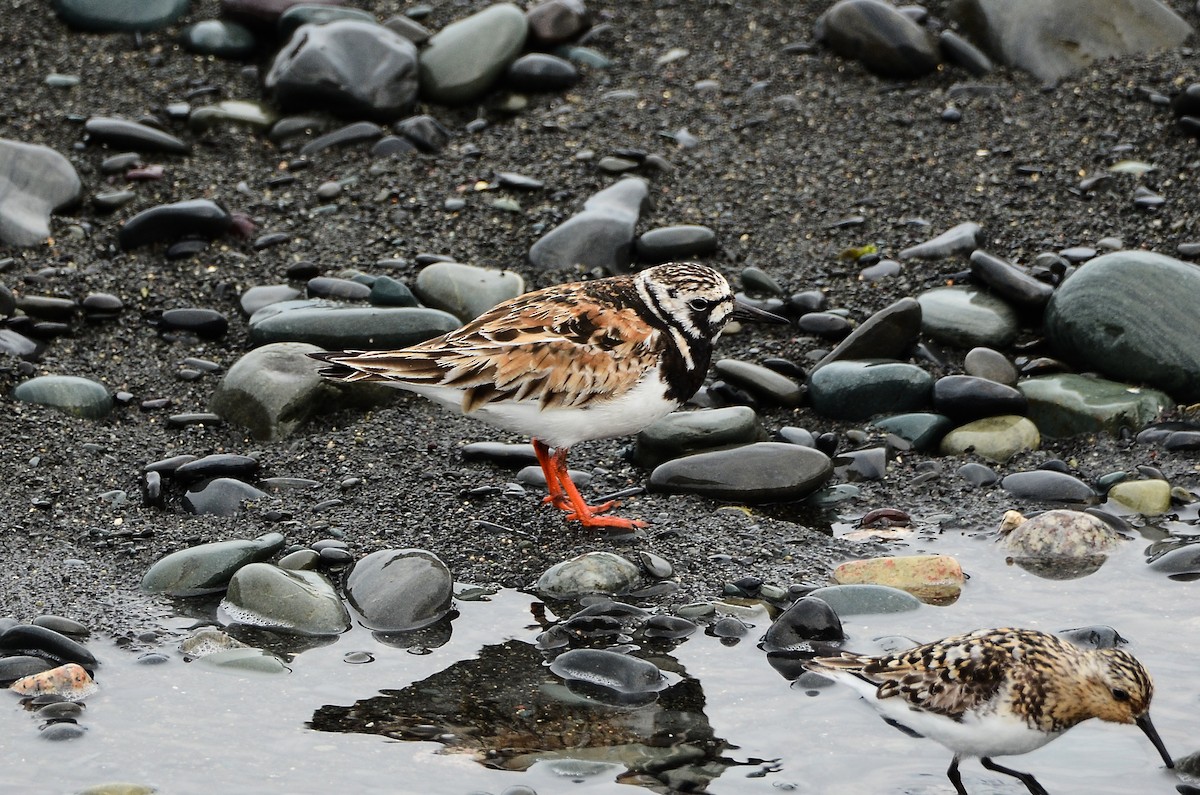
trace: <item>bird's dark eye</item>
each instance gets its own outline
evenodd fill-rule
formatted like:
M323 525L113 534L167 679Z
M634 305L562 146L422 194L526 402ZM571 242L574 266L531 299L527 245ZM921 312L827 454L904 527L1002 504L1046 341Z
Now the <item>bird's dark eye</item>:
M691 300L688 304L690 308L696 311L705 311L710 307L710 303L708 300L701 298L696 298Z
M1112 697L1119 702L1125 702L1130 700L1130 694L1125 690L1118 688L1113 688L1111 691Z

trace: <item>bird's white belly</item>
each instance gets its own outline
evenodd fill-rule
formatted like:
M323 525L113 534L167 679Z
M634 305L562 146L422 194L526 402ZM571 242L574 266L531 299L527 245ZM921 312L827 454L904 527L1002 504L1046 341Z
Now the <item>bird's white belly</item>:
M964 756L984 757L1017 755L1030 752L1058 737L1060 733L1045 732L1032 728L1022 719L1009 715L992 714L979 718L967 713L960 722L938 714L921 713L905 708L904 712L889 710L890 716L912 729Z
M664 387L654 370L622 396L611 400L598 399L585 406L541 409L537 401L502 400L485 404L468 415L498 427L527 436L536 437L551 447L566 448L582 441L630 435L639 431L677 408L678 403L664 399ZM396 381L394 385L420 394L460 413L462 409L462 391L453 388L410 385Z

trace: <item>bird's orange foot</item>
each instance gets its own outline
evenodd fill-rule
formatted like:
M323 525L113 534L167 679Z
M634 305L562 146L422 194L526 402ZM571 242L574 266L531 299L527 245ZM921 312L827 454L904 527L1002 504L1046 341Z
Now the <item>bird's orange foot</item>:
M614 528L626 530L633 530L649 526L644 521L612 516L595 515L591 513L586 513L581 516L576 512L571 512L565 517L569 521L579 521L583 527L596 528Z

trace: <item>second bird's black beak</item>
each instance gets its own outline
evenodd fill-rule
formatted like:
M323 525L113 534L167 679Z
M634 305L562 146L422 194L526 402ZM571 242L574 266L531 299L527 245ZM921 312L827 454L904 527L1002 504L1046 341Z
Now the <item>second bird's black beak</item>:
M1150 740L1163 759L1167 768L1174 768L1175 765L1151 721L1148 713L1146 713L1136 719L1136 724L1146 735Z
M779 324L790 324L789 320L783 317L756 307L739 299L735 299L733 310L730 315L731 319L740 321L761 322Z

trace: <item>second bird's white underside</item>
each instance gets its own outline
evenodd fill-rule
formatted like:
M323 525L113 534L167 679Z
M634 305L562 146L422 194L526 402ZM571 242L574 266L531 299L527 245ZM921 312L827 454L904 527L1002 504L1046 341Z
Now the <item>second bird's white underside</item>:
M553 448L567 448L579 442L634 434L677 408L679 403L664 399L665 387L655 366L635 386L619 397L605 400L602 396L582 407L542 408L536 400L501 400L485 404L466 415L503 429L538 439ZM415 392L461 414L463 391L452 387L416 385L392 380L389 385Z
M914 709L902 698L897 696L881 699L876 697L876 686L846 671L833 671L821 670L821 674L837 680L854 688L881 714L943 745L964 757L984 757L1018 755L1030 752L1053 740L1061 734L1044 732L1030 727L1025 721L1014 715L996 712L966 713L960 722L946 716Z

